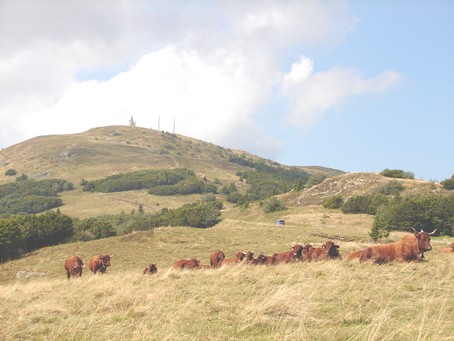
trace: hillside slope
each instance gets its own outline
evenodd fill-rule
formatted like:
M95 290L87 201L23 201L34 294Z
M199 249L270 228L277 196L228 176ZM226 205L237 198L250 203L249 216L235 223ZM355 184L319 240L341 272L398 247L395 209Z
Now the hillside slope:
M250 169L243 165L228 161L235 157L244 157L255 162L261 162L271 166L278 166L290 169L299 169L311 174L330 176L342 173L342 171L320 167L291 167L278 164L272 161L263 159L244 151L233 150L181 135L167 133L145 128L124 126L110 126L97 128L78 134L43 136L33 138L0 151L0 184L14 181L15 177L4 175L8 169L15 169L18 175L25 174L31 179L42 179L59 178L71 181L77 189L60 194L65 205L60 209L63 213L82 218L98 214L128 212L139 207L140 203L148 213L159 210L163 207L173 208L201 198L197 195L187 196L158 197L149 195L144 191L109 193L97 193L81 192L79 184L82 179L87 180L99 179L114 174L146 169L187 168L193 170L196 176L223 184L235 183L238 187L248 186L244 182L240 182L236 172Z

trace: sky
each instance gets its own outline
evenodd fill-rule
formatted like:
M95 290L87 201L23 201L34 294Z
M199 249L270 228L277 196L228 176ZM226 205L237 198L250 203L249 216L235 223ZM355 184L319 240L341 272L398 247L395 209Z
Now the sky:
M285 165L330 167L348 172L379 172L387 168L413 172L416 178L439 181L449 178L454 174L454 1L446 0L345 1L285 0L227 0L223 1L171 0L154 1L100 0L0 0L0 148L5 148L36 136L77 133L96 127L112 125L128 125L131 115L139 127L159 129L170 132L181 134L229 148L244 150Z

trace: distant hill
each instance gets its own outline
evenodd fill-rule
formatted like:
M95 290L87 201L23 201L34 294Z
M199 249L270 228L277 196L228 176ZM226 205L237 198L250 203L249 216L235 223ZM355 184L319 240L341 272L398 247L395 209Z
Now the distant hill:
M280 167L290 170L299 170L315 176L329 177L344 173L339 170L317 166L289 166L281 165L273 161L264 159L245 151L229 149L186 136L137 127L123 126L109 126L91 129L83 133L59 135L39 136L17 144L0 151L0 184L14 181L15 177L4 175L8 169L14 169L18 175L25 174L31 179L37 180L58 178L70 181L74 184L76 190L60 194L64 203L62 212L75 216L84 217L97 214L126 212L135 209L141 204L148 212L158 210L164 207L175 208L187 202L197 200L199 196L155 197L142 192L104 193L92 193L82 192L80 184L82 180L93 180L120 173L149 169L189 168L198 176L222 184L234 183L239 187L248 185L240 181L236 172L250 170L247 164L230 161L239 157L252 162L262 163L274 167Z

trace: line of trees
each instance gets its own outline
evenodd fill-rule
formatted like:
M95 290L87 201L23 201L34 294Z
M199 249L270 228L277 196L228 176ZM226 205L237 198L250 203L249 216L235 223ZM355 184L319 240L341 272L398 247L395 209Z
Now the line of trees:
M14 215L7 218L0 218L0 261L3 261L20 256L24 253L32 251L42 247L54 245L66 242L73 236L73 220L69 217L58 212L50 212L40 215L28 215L22 216Z
M186 226L200 228L205 228L213 226L220 222L221 216L222 202L216 200L208 202L197 202L184 205L176 209L162 209L158 214L148 215L143 213L123 214L89 218L81 220L61 214L59 210L37 215L11 215L6 218L0 218L0 262L19 257L26 253L42 247L65 243L71 241L85 241L109 237L129 233L135 230L149 230L161 226Z
M17 178L15 182L0 185L0 215L6 216L12 214L30 214L42 212L54 208L64 205L62 201L58 196L60 192L72 190L74 187L71 182L61 179L49 179L37 181L28 179L25 176L24 180L18 180L23 178Z
M396 230L409 231L411 226L417 230L423 229L429 232L437 228L439 234L453 236L454 234L454 193L449 193L445 195L416 195L404 196L397 193L390 195L386 195L382 193L374 193L376 194L354 196L345 201L339 196L333 196L322 205L326 208L339 208L345 213L357 214L359 213L375 215L374 222L369 234L374 241L388 236L391 231Z

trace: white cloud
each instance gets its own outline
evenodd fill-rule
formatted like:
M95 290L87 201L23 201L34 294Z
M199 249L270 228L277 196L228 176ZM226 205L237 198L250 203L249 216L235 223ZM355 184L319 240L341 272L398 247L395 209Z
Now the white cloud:
M301 56L298 62L292 64L290 72L284 76L284 88L286 89L294 84L302 81L308 78L312 73L314 66L314 62L309 58L305 56Z
M287 86L288 82L283 84L286 91L286 95L289 101L287 117L287 122L294 125L303 126L307 126L312 124L321 118L326 111L338 108L352 97L368 93L376 93L384 91L397 83L402 79L401 75L393 71L386 71L376 77L370 78L366 78L361 74L355 70L343 68L335 68L328 71L318 72L310 76L294 82L291 87ZM284 82L287 80L288 74L284 78Z
M279 1L186 2L113 0L92 2L84 1L49 1L6 0L0 2L0 124L0 146L6 146L37 135L77 132L103 125L126 124L132 114L139 126L157 128L157 118L161 117L161 128L170 131L176 118L176 132L213 142L257 152L277 153L281 147L278 141L264 133L260 125L260 114L275 98L274 90L282 84L282 60L312 44L336 44L353 28L358 20L348 13L345 3L306 2L297 0ZM287 89L284 94L293 101L292 117L296 119L303 112L326 110L315 98L312 104L301 104L295 94L313 92L317 83L327 83L320 74L313 75L313 60L302 56L292 67L285 79ZM108 79L77 78L80 74L89 75L99 74L100 69L109 74L109 70L124 70ZM332 105L340 101L332 98Z

